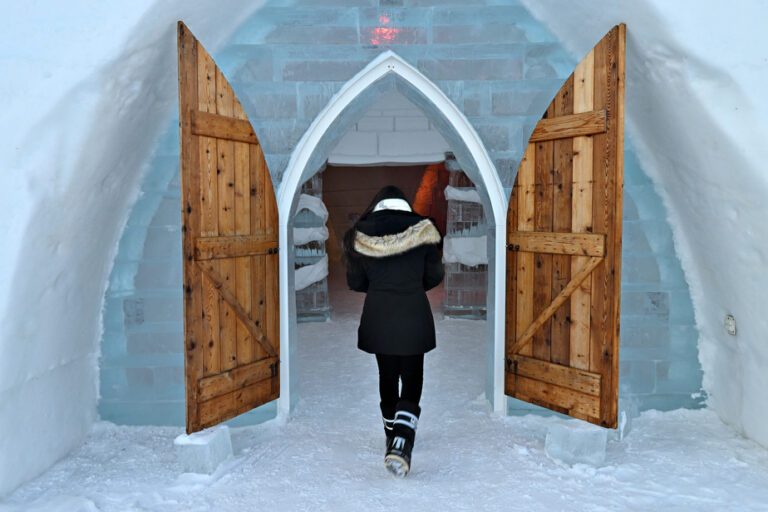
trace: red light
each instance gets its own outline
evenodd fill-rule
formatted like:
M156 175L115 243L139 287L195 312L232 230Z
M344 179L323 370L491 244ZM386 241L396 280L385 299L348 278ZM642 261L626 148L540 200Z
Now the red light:
M400 30L399 28L389 27L374 27L372 31L370 39L371 44L378 45L386 44L394 42L396 40Z
M366 30L370 43L374 45L384 45L396 42L402 29L391 26L392 18L388 13L380 13L378 17L380 24L378 27L372 27Z

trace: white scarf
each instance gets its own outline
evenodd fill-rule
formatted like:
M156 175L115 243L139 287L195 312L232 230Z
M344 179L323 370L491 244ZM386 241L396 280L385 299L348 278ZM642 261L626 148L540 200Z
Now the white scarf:
M372 212L383 210L391 210L412 211L407 201L397 198L388 198L382 200L377 203Z

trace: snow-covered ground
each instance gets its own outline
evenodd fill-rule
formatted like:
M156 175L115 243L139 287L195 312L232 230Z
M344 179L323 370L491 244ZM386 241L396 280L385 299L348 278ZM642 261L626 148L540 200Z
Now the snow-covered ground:
M373 357L356 349L356 330L362 295L344 292L336 286L331 290L335 312L332 322L300 324L299 366L302 397L290 419L232 430L234 456L211 475L183 474L173 450L173 440L183 428L117 426L104 422L95 424L84 446L0 502L0 511L151 511L334 510L513 510L539 511L574 510L768 510L768 451L737 434L709 410L648 411L635 419L631 433L623 442L609 441L605 466L599 468L583 465L569 467L548 458L543 450L547 426L560 418L533 416L502 418L491 413L483 395L485 322L437 318L438 348L426 356L422 419L418 430L411 474L404 480L395 479L383 467L384 437L378 410L376 367Z

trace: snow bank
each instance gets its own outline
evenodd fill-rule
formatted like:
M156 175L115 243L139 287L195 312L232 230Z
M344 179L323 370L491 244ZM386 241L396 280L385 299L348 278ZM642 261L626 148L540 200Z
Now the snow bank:
M4 78L0 88L0 197L4 214L0 222L4 248L0 255L0 495L37 474L81 442L96 416L98 347L104 292L119 236L138 193L143 161L176 107L176 19L183 19L211 50L264 2L221 0L214 11L207 2L142 0L117 4L79 0L64 3L50 0L6 5L0 18L0 69Z
M758 1L719 2L715 0L646 1L584 0L580 1L522 0L531 12L554 32L578 60L616 23L626 22L628 35L627 100L627 126L645 170L666 205L678 253L691 290L700 337L699 347L709 405L726 421L768 447L768 358L766 301L768 252L768 172L764 169L768 156L767 134L768 98L763 91L768 80L765 50L764 20L768 19L768 4ZM738 336L729 336L723 328L724 316L730 312L738 323Z
M381 511L410 510L489 511L523 510L527 512L576 511L764 511L768 502L768 453L720 422L711 410L646 411L635 420L633 432L621 443L608 440L603 467L561 464L547 458L547 427L564 422L560 418L531 415L501 418L491 412L484 396L485 343L481 343L487 322L436 317L437 349L425 355L422 409L413 456L413 469L405 481L397 481L383 467L384 436L381 428L376 361L372 356L357 349L352 335L358 326L364 295L337 288L337 309L331 322L298 324L297 370L302 376L302 397L288 423L275 420L232 431L233 456L211 475L182 474L171 443L182 427L119 426L104 422L95 424L86 444L38 479L23 486L0 504L0 510L73 512L77 510L186 512L191 511L237 512L255 510Z

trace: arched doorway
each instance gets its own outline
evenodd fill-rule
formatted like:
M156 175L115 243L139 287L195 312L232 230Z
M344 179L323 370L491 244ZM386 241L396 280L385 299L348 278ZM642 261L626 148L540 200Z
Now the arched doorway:
M487 368L486 397L491 401L494 411L501 412L505 410L503 357L504 349L504 316L496 310L504 305L506 195L491 160L478 135L464 115L436 85L391 50L381 54L342 87L311 125L294 150L278 189L279 229L280 247L293 247L292 226L301 184L319 169L330 151L360 113L366 110L381 93L394 88L420 107L435 125L452 147L457 159L478 187L484 208L487 213L489 266L488 291L488 320L486 333L487 355ZM280 274L280 350L282 354L280 381L281 395L278 401L279 414L287 414L297 399L294 358L297 335L294 282L294 256L292 251L281 251L279 266Z

